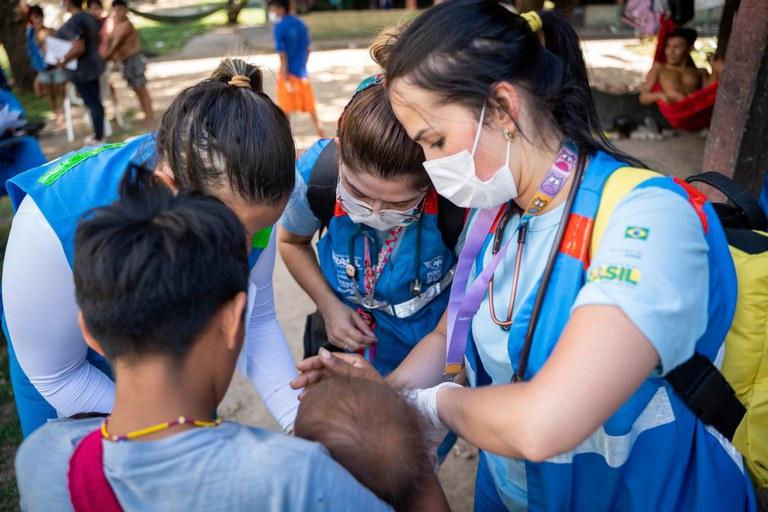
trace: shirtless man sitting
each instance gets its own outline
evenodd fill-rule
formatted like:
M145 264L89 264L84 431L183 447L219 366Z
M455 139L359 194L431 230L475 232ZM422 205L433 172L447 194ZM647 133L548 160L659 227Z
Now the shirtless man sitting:
M707 86L719 79L719 73L722 68L722 61L712 62L713 70L711 74L706 70L695 66L690 54L697 36L697 32L689 28L679 28L669 35L666 42L665 51L666 63L655 62L642 85L639 99L642 104L650 104L660 101L671 103L679 101L697 90ZM661 90L654 90L657 83Z

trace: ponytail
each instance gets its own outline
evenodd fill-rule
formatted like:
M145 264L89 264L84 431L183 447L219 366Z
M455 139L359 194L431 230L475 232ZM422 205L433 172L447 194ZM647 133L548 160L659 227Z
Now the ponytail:
M558 14L548 11L519 15L497 0L453 0L435 6L416 18L402 34L389 56L386 68L388 83L404 76L412 84L436 94L439 101L445 104L461 104L479 113L495 85L503 81L512 83L527 93L525 97L534 117L543 120L587 154L602 150L632 165L643 166L640 162L617 150L605 137L598 120L578 37L568 22Z
M177 184L181 189L211 193L227 188L247 201L277 204L290 194L294 185L294 171L295 149L289 123L284 114L263 91L263 77L260 69L239 59L224 59L209 78L181 92L172 103L163 116L157 136L158 160L169 167Z

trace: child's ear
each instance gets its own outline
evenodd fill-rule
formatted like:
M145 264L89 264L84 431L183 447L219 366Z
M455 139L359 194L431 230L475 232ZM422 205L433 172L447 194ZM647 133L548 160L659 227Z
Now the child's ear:
M154 172L154 178L159 181L175 193L178 189L173 173L170 169L167 164L163 164L158 168Z
M244 317L247 300L247 294L244 292L239 292L229 301L222 307L222 327L226 348L239 352L244 338Z
M98 341L93 337L85 322L84 317L81 310L79 310L77 315L78 323L82 333L87 345L101 356L105 357L105 353Z

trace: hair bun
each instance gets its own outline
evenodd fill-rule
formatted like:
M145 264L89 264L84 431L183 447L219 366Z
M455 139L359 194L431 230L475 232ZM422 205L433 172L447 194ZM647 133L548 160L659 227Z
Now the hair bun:
M382 68L386 68L392 50L401 35L408 26L405 22L401 24L385 28L374 38L369 48L369 53L372 59Z
M258 93L263 93L263 82L262 73L259 67L248 63L240 59L224 59L212 74L211 79L222 82L232 87L237 87L248 88Z

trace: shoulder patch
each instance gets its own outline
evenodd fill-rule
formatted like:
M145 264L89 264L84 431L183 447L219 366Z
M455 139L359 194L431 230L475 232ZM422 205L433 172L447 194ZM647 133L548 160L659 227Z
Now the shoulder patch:
M45 173L38 179L38 183L48 186L53 185L59 178L84 161L99 154L104 151L119 148L125 145L126 141L117 143L106 144L85 151L79 152L60 162Z
M272 233L273 227L269 225L268 227L254 234L252 238L251 245L252 249L265 249L268 245Z

